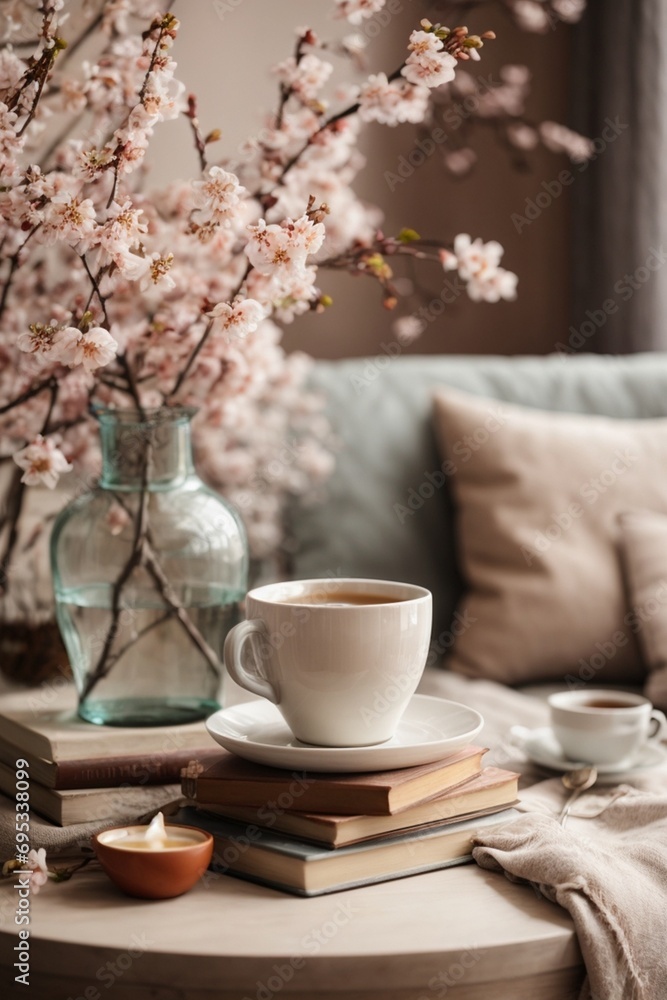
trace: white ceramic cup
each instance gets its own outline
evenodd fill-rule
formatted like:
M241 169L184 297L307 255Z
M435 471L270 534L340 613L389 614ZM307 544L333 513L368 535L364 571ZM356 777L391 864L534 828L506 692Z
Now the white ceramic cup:
M622 765L631 761L647 743L667 738L667 719L663 713L653 708L649 700L642 696L623 692L597 689L562 692L549 697L552 729L565 754L569 759L599 765Z
M247 620L236 625L227 636L224 653L226 667L237 684L276 703L294 736L301 742L320 746L362 746L385 742L392 737L423 673L431 638L432 596L428 590L411 584L366 579L334 578L285 582L264 586L249 592L246 599ZM354 603L372 596L374 603Z

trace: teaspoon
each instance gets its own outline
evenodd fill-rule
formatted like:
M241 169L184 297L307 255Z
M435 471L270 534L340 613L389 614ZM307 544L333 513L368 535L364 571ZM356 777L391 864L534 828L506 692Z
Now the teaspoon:
M593 786L598 777L596 768L592 766L586 766L564 773L561 779L563 784L571 793L564 806L559 816L560 825L564 826L572 805L581 793Z

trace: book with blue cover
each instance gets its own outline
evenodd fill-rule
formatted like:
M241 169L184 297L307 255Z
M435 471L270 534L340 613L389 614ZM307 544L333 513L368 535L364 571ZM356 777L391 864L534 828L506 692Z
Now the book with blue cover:
M503 823L519 815L515 809L507 809L495 814L424 829L413 830L406 834L359 843L334 850L280 834L268 829L209 815L194 807L185 806L169 822L199 827L213 834L215 843L211 868L215 871L246 879L300 896L314 896L407 876L468 862L472 859L472 840L478 830Z

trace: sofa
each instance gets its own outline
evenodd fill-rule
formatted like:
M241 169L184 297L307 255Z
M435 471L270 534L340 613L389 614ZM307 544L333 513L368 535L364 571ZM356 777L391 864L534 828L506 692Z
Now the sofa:
M647 506L667 514L667 494L663 494L662 440L667 430L658 419L667 415L667 354L641 354L623 357L555 354L543 357L407 356L385 350L376 357L317 362L312 377L313 385L326 396L328 414L338 440L337 464L321 502L295 504L289 515L292 549L291 575L296 578L351 576L404 580L428 587L434 596L433 640L428 667L453 666L458 673L497 681L504 678L456 664L457 633L465 629L462 614L470 584L461 540L465 514L456 491L456 476L447 476L446 453L437 438L433 418L433 392L441 387L461 394L462 399L503 401L529 415L548 411L543 431L537 432L548 452L551 414L562 430L560 446L571 437L571 454L596 436L589 433L585 416L601 418L607 445L626 428L631 435L637 427L648 450L639 463L656 494L648 497ZM646 665L622 666L623 653L606 661L595 682L641 688L646 676ZM509 683L551 682L562 687L577 647L572 645L566 662L557 661L531 677L529 665ZM571 606L585 605L586 594L572 593ZM645 502L643 484L631 497ZM606 634L594 636L603 648ZM486 453L493 457L495 445L492 441ZM560 475L556 453L554 475ZM488 595L486 614L494 603ZM599 512L592 508L593 525Z

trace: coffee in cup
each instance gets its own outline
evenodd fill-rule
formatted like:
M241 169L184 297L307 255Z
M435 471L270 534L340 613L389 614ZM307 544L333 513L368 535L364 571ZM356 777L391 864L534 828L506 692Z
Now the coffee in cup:
M385 742L393 736L401 717L420 680L426 661L431 636L432 594L422 587L398 582L349 578L293 581L267 585L249 592L245 601L248 620L235 625L226 638L224 656L228 672L239 685L274 702L298 741L323 746L362 746Z
M597 690L579 690L558 693L549 698L552 729L565 754L569 759L598 765L630 765L632 761L648 743L659 741L667 735L667 719L663 713L653 708L649 700L640 695L619 691Z

